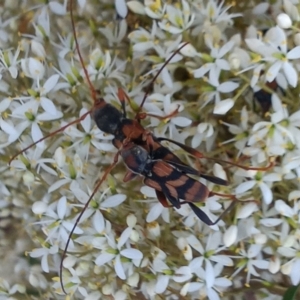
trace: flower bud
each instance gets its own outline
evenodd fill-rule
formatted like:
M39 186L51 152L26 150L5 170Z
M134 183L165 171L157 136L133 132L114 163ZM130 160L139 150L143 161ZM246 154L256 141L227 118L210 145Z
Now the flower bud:
M133 274L127 278L127 282L129 286L133 287L137 287L139 282L140 277L138 273L135 273Z
M137 219L133 214L129 214L126 219L126 224L127 222L128 227L134 227L136 225Z
M111 284L104 284L102 287L102 293L105 295L111 295L113 292L113 288Z
M291 27L292 25L292 21L290 17L286 14L284 13L280 13L277 17L276 19L277 25L283 29L287 29Z
M25 174L24 172L23 178L24 184L30 186L33 182L34 184L35 177L34 179L34 175L30 172L26 172Z
M271 258L269 266L269 268L268 268L271 273L274 274L278 272L280 268L280 261L279 257L275 256L276 257Z
M46 53L43 45L40 43L34 40L32 40L31 43L31 48L33 53L39 57L44 59L46 55Z
M42 201L35 201L37 202L33 203L32 208L33 213L39 215L43 214L47 209L47 204Z
M160 227L158 223L154 221L155 222L148 223L147 225L147 229L151 237L155 238L159 237L161 233L160 231Z
M59 147L55 150L54 157L54 158L59 168L61 168L65 165L66 157L66 156L63 149L60 147Z

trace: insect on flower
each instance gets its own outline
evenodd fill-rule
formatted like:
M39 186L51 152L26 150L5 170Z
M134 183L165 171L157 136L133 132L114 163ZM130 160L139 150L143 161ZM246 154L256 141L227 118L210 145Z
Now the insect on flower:
M160 119L170 118L179 112L177 110L164 117L157 116L141 112L149 92L147 90L133 120L126 117L125 101L129 99L122 89L118 89L118 97L120 101L122 109L121 111L114 106L106 102L103 98L99 96L91 81L80 52L79 46L76 33L72 7L73 1L70 1L70 10L73 33L77 52L94 102L92 108L80 117L57 130L47 135L19 152L11 158L11 161L28 149L51 136L63 131L72 125L77 124L90 114L92 115L98 128L104 132L114 136L112 143L118 150L111 165L107 168L102 177L97 183L93 191L80 214L78 216L70 233L62 255L60 267L60 277L62 289L66 293L62 280L63 261L67 251L73 232L81 219L85 210L101 185L105 180L107 176L116 165L120 156L122 157L126 166L129 170L125 176L123 181L128 181L139 175L143 176L145 184L155 189L158 200L165 206L169 206L167 200L172 204L170 205L178 208L183 204L187 203L198 217L204 222L209 225L215 224L232 206L234 202L229 207L214 223L208 217L195 203L205 201L209 195L217 195L219 194L210 192L206 186L186 174L199 176L212 182L221 185L227 185L227 181L220 178L203 174L182 162L175 154L161 144L162 141L167 141L173 143L198 158L205 158L202 154L196 150L172 140L164 138L157 138L140 124L141 120L149 116L156 117ZM181 50L188 43L185 43L167 59L161 68L153 79L154 82L167 64L172 60L173 56ZM237 200L231 195L227 196L233 200ZM249 169L249 168L230 163L233 165ZM227 161L217 160L221 162L228 163Z
M227 181L220 178L203 174L191 167L177 160L176 156L171 160L165 160L159 157L158 152L165 148L161 146L158 150L154 151L150 150L148 151L144 148L131 142L130 142L121 149L120 154L124 162L129 170L125 176L124 181L130 180L139 174L144 177L144 184L155 189L156 195L161 204L165 207L172 207L179 208L183 204L188 204L194 212L202 221L208 225L215 225L233 206L235 201L232 201L231 205L219 216L217 220L213 222L209 218L194 202L203 202L210 196L218 194L216 193L210 192L206 186L200 182L186 175L190 174L198 176L219 185L228 185ZM172 204L168 205L167 199ZM185 199L182 201L179 199Z

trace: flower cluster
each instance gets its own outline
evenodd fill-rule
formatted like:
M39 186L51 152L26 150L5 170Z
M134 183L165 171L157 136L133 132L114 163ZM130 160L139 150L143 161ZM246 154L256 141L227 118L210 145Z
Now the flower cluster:
M268 299L280 299L289 286L300 284L299 234L300 218L300 112L298 87L300 66L300 32L296 25L299 18L299 2L290 0L260 3L241 1L229 7L224 1L210 0L115 0L90 1L86 0L60 0L40 1L28 0L17 6L17 1L6 1L0 15L0 256L9 272L0 271L0 299L37 299L64 298L63 289L77 299L208 299L213 300L245 297L251 284ZM124 107L128 118L134 118L138 107L144 100L142 125L156 136L188 145L219 161L223 166L213 165L209 159L194 159L175 144L164 142L165 146L178 155L183 162L209 175L200 179L212 192L200 208L214 221L233 201L237 204L215 226L207 226L196 216L190 206L183 204L180 209L164 207L158 202L155 190L143 184L143 178L138 176L129 182L122 182L127 170L121 161L109 172L107 170L117 157L112 135L102 132L95 124L92 111L94 94L122 111L120 88L131 98ZM208 181L213 176L228 180L229 186L220 186ZM80 49L77 49L72 28L73 21Z

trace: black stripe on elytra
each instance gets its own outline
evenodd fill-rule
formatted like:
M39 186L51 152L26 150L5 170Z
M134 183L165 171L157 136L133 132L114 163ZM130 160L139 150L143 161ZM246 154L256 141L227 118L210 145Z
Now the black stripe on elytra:
M188 178L185 183L184 183L179 187L176 188L178 195L179 199L185 199L186 197L186 192L190 190L194 185L195 183L197 184L195 180L191 178L186 175L180 175ZM172 185L171 181L166 183Z
M183 164L179 158L171 152L168 148L161 146L160 147L152 151L151 156L153 160L160 160L158 159L165 160L170 160L175 163L182 164Z
M182 173L176 169L174 168L173 167L171 173L165 176L160 176L160 174L157 174L153 172L152 173L151 179L159 181L163 180L165 182L170 181L174 181L179 179L182 175ZM155 163L154 161L154 163L153 166Z
M196 175L205 179L213 183L220 185L228 185L228 181L225 180L218 177L213 176L209 175L203 174L197 170L189 166L182 163L183 162L179 163L175 162L166 160L165 162L173 166L177 169L183 173L189 174Z

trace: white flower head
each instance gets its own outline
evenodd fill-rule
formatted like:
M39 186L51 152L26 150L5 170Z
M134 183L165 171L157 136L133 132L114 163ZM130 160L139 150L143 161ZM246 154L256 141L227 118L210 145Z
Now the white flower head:
M175 7L174 5L170 5L170 4L166 6L166 14L167 18L160 22L158 24L160 28L169 32L172 34L177 34L182 32L187 29L193 24L195 17L190 8L190 6L188 2L184 0L181 0L181 6L183 7Z

